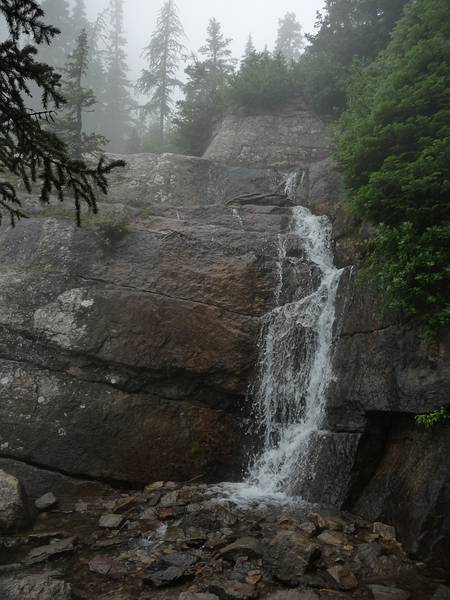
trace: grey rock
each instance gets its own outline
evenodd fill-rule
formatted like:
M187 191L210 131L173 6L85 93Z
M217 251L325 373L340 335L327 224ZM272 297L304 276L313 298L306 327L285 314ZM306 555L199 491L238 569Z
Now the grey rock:
M71 600L72 596L71 591L71 586L58 578L57 574L45 572L41 574L23 575L14 577L0 578L0 597L4 600Z
M74 551L76 539L74 536L63 540L57 540L47 545L32 549L28 554L26 560L27 564L33 564L45 561L51 558Z
M258 593L253 585L232 581L228 581L226 582L213 582L208 587L208 591L217 596L221 600L252 600L258 597Z
M204 593L186 592L182 592L179 597L179 600L219 600L217 596L213 594L209 593Z
M117 514L105 514L100 517L99 521L98 526L102 528L112 529L116 529L120 528L123 523L125 519L123 515Z
M244 556L250 559L263 557L264 549L260 541L255 538L249 537L245 537L239 539L233 543L226 546L219 551L220 555L227 560L234 560L241 556Z
M396 532L394 527L387 525L383 523L378 522L373 524L373 532L383 538L390 541L396 541Z
M0 533L11 532L22 528L28 524L30 520L26 496L21 484L17 478L3 471L0 471Z
M438 588L433 596L432 600L450 600L450 588L443 586L439 586L439 588Z
M411 597L410 593L403 590L397 588L384 586L380 585L370 585L369 588L372 594L373 600L407 600Z
M173 566L171 566L165 569L155 571L151 571L145 574L143 579L145 583L157 588L162 588L177 585L186 580L187 578L186 572L184 568Z
M338 585L340 589L345 590L355 590L358 586L358 581L354 573L350 570L348 566L344 565L336 565L327 569L327 573L331 576Z
M313 591L309 590L302 590L304 591L296 590L289 590L285 591L279 591L269 595L265 596L264 600L320 600L320 596Z
M275 578L288 586L295 587L299 585L302 581L306 572L311 570L316 560L320 557L321 553L320 546L311 542L292 532L288 531L281 531L275 537L265 551L264 561L267 567Z
M38 510L43 511L47 510L56 506L57 502L56 498L52 492L49 492L38 498L35 502L35 506Z
M169 554L164 556L164 561L170 565L183 568L189 568L195 564L200 560L197 556L188 553L176 552L177 553Z

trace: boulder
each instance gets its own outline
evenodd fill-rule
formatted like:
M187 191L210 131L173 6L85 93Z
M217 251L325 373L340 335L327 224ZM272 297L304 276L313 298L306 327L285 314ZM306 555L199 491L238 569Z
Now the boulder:
M380 585L370 585L369 588L372 594L373 600L407 600L411 597L410 593L403 590L397 588Z
M30 516L27 504L27 498L20 482L17 478L3 471L0 471L0 533L8 533L25 527L30 521Z

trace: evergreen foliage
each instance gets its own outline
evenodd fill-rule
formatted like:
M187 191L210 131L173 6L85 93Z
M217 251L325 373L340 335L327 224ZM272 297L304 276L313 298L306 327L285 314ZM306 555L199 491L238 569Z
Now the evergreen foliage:
M253 38L251 34L250 33L244 50L243 61L256 51L256 49L253 42Z
M387 306L401 310L405 317L420 320L432 331L450 321L450 5L447 0L416 0L408 5L387 49L372 66L358 71L354 78L349 95L349 109L342 117L337 137L338 157L351 193L351 209L356 216L377 226L380 231L370 243L368 269L372 278L385 294Z
M191 62L185 70L188 79L183 87L185 98L177 104L178 111L174 121L175 128L174 137L174 143L177 150L192 155L202 155L206 149L212 137L215 123L221 118L225 109L225 92L228 80L233 72L236 61L232 57L230 46L231 40L225 37L222 31L221 25L216 19L211 19L208 25L206 43L198 50L205 60L200 60L193 55Z
M309 44L298 65L298 79L313 108L323 115L339 116L346 107L346 90L350 80L352 67L355 60L365 65L373 61L381 50L386 47L395 24L401 16L407 0L326 0L324 11L317 16L316 33L307 37Z
M279 26L275 49L275 53L279 53L289 62L299 60L304 43L301 26L296 17L295 12L287 12L283 19L279 19Z
M267 52L255 52L242 62L240 69L230 80L230 84L227 90L227 97L230 107L234 110L242 110L249 115L262 111L273 110L282 105L289 99L293 92L292 69L286 62L285 58L279 53L274 56Z
M92 109L97 102L92 90L84 86L89 64L89 54L88 37L85 29L78 36L76 47L70 55L65 67L63 77L62 94L65 99L62 115L56 122L56 130L60 138L64 140L72 157L81 160L84 153L93 153L101 151L108 141L103 136L94 133L86 134L83 130L83 114Z
M148 69L144 69L138 83L138 89L145 94L150 95L150 99L144 108L145 112L158 115L159 123L158 138L163 147L166 140L166 129L173 110L173 94L176 89L183 86L177 75L184 47L182 42L184 33L178 14L178 10L174 0L167 0L160 11L158 16L156 29L153 34L149 44L144 50L146 58L149 64Z
M105 33L106 47L104 54L104 76L105 85L103 103L103 123L101 131L110 142L108 148L111 152L125 152L127 141L130 132L131 111L135 106L130 93L130 84L127 78L128 68L126 50L126 39L124 35L124 0L110 0L107 13L108 25Z
M17 192L17 185L20 181L30 193L33 184L40 186L41 202L49 203L52 192L56 192L62 202L68 193L73 197L78 223L80 223L81 205L85 202L95 213L97 209L95 189L107 193L107 173L123 162L114 162L106 165L103 159L93 169L82 161L71 159L63 142L44 125L51 116L50 107L60 108L64 101L59 90L60 76L48 65L37 60L37 46L51 43L58 33L56 28L43 22L44 12L35 0L0 0L0 14L5 17L10 33L9 38L0 44L0 217L8 215L12 225L24 215ZM25 99L30 97L30 82L34 83L41 92L42 104L45 112L37 114L27 109ZM35 45L22 43L25 37Z

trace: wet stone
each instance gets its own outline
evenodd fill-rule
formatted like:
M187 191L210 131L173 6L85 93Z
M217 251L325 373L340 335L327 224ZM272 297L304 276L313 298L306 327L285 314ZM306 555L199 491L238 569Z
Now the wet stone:
M258 597L258 594L254 586L244 583L230 581L226 582L216 582L209 584L208 591L217 596L221 600L252 600Z
M371 592L372 596L374 600L407 600L411 597L410 593L403 590L397 588L384 586L380 585L370 585L369 588Z
M245 556L250 559L255 558L259 558L263 556L264 550L260 542L256 538L248 537L244 537L231 544L226 546L219 551L222 557L227 560L236 560L237 557L241 556Z
M326 531L317 536L317 540L325 544L338 547L343 545L346 543L346 539L341 535L337 533L333 533Z
M73 551L75 547L76 537L71 537L66 539L56 541L47 545L36 548L29 552L26 562L30 564L33 564L44 561L50 558Z
M57 500L53 493L51 492L45 494L39 498L34 503L36 508L40 511L45 511L51 509L57 505Z
M120 515L112 514L106 514L101 516L98 525L101 528L112 529L116 529L120 528L124 521L124 517Z
M337 565L332 567L327 570L328 573L334 580L338 585L340 589L345 590L352 590L358 588L358 581L356 577L352 571L348 567L344 565Z
M105 576L115 579L119 579L124 575L125 571L119 561L113 558L106 556L95 556L89 563L89 570L94 573Z
M433 596L432 600L450 600L450 588L442 586L440 586L436 591L434 595Z
M113 505L111 509L113 514L120 514L126 512L137 504L137 499L133 496L127 496L116 501Z
M314 592L310 590L298 591L300 590L289 590L285 591L279 591L269 595L264 600L320 600L319 595Z
M384 539L392 541L396 541L396 531L394 527L387 525L383 523L378 522L373 524L373 534L378 535Z
M145 583L157 588L169 587L170 586L177 585L189 578L184 568L173 566L160 570L147 572L143 579Z
M202 593L188 592L184 592L179 595L179 600L219 600L218 596L215 595L210 593Z
M193 554L183 553L176 553L172 554L166 555L163 558L164 562L168 563L169 565L178 567L183 568L188 568L192 566L198 562L199 558Z

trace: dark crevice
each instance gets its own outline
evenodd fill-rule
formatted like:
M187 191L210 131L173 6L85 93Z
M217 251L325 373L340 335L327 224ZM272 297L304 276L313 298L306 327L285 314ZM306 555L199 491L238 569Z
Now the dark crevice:
M383 327L366 330L357 331L349 333L343 333L339 334L338 338L341 339L350 338L362 335L369 335L386 331L387 330L398 327L397 323L393 324L387 325Z

